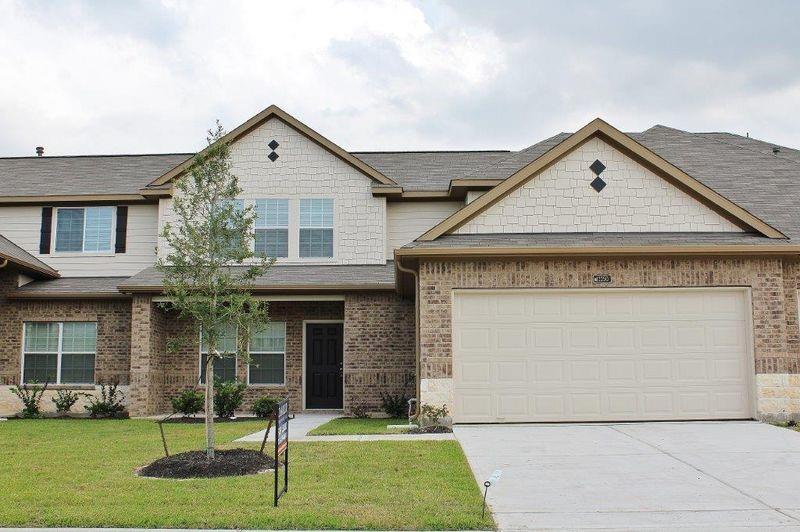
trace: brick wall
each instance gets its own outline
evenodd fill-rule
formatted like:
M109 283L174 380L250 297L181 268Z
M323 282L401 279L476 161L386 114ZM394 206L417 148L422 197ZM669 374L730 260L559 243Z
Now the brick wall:
M6 295L17 287L17 272L10 266L0 270L0 349L0 413L9 414L19 410L18 399L9 392L8 385L19 383L21 371L22 333L24 321L97 321L97 349L95 361L95 382L116 382L127 386L130 376L130 326L131 322L130 299L22 300L9 300ZM43 409L54 410L48 395L42 402ZM78 411L82 410L78 404Z
M381 392L392 393L406 392L410 396L415 396L415 326L414 303L393 294L349 294L345 301L344 349L345 357L345 409L350 412L354 406L361 407L369 411L382 411Z
M775 375L774 379L758 379L759 411L800 412L800 396L792 398L800 389L791 388L798 379L791 376L800 373L800 360L796 292L799 268L796 262L784 262L781 258L749 257L745 258L682 258L568 259L550 258L515 261L507 260L473 261L427 261L420 264L421 360L422 395L439 398L452 394L451 312L451 296L453 288L593 288L592 275L596 273L610 273L614 283L603 287L689 287L742 286L751 288L753 313L755 372L761 375ZM761 401L771 394L781 401Z

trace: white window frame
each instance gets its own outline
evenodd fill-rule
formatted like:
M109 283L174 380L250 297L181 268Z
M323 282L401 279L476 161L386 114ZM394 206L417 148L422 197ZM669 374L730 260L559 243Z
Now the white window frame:
M204 376L203 366L204 356L208 353L203 351L202 326L199 332L198 341L199 339L198 349L199 353L198 380L198 384L206 384L202 382ZM237 378L236 372L238 365L238 355L236 354L232 357L220 357L223 358L233 358L234 362L234 378ZM235 335L237 348L238 346L238 327L236 327L236 331Z
M265 222L264 226L258 226L258 219L256 219L253 230L254 234L253 249L255 253L255 238L259 230L281 229L285 229L287 233L287 253L285 257L272 257L278 260L286 260L290 259L292 251L291 240L292 242L291 217L292 219L291 212L292 203L291 199L284 197L263 197L252 200L253 207L256 208L259 201L285 201L287 208L287 220L285 226L279 225L269 225ZM298 233L298 240L299 238L299 231Z
M311 262L318 261L331 261L335 259L337 254L336 243L336 198L329 196L304 196L297 199L297 227L296 231L297 239L297 257L299 261ZM300 236L303 229L331 229L331 243L332 251L331 256L319 256L303 257L300 250L301 244ZM302 226L302 220L301 204L303 200L330 200L332 205L332 218L330 226Z
M96 385L97 347L95 343L95 350L93 353L87 352L71 352L68 354L94 354L94 359L93 376L95 377L93 382L77 383L62 383L63 332L64 321L46 321L33 320L29 321L23 321L22 326L22 334L20 378L20 383L25 383L25 360L26 350L25 348L27 323L54 323L58 324L58 333L56 369L56 382L51 384L56 385L79 386L92 385ZM36 351L32 351L28 354L53 354L52 352ZM97 335L97 322L85 321L81 321L77 323L95 323L95 331Z
M60 256L84 256L89 255L106 256L115 254L116 217L116 206L102 205L98 206L89 205L87 206L56 207L56 215L52 218L51 235L51 246L52 254ZM110 233L109 250L101 251L85 251L86 237L86 210L91 208L107 208L112 210ZM65 210L74 210L79 209L84 210L82 235L82 251L57 251L56 247L58 226L58 219L60 211Z
M250 378L250 368L252 361L248 362L247 369L247 385L257 387L286 387L287 379L287 369L286 346L286 322L276 322L269 322L272 324L276 324L280 323L283 327L284 347L283 351L258 351L256 352L252 351L250 345L248 345L248 354L251 355L255 354L259 355L276 354L283 354L283 378L281 383L251 383Z

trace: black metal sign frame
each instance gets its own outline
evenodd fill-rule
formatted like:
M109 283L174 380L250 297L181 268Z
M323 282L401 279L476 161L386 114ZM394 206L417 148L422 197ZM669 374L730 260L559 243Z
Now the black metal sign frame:
M274 458L275 462L274 473L274 506L277 507L279 498L288 491L288 470L289 466L288 437L288 426L289 422L288 407L288 398L282 401L275 406L276 431L275 436L275 451ZM283 453L284 482L283 488L279 491L278 486L279 482L280 454Z

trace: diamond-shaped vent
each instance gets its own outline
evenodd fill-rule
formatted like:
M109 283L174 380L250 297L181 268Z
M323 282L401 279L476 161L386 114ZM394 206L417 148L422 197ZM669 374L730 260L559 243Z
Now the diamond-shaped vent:
M274 140L270 141L268 145L270 149L274 151L279 145L279 144L276 140L272 139Z
M273 162L274 162L279 158L278 154L274 151L272 151L268 156L269 159Z
M606 168L606 167L601 161L597 160L595 160L590 167L590 168L594 174L595 173L598 177Z
M606 185L605 181L603 180L598 176L590 183L590 185L595 191L599 193Z

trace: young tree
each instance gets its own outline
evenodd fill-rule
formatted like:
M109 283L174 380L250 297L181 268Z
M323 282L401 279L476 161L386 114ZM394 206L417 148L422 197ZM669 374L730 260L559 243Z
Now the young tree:
M255 212L252 206L245 208L235 200L242 193L237 177L231 172L230 149L224 138L225 132L218 121L215 129L209 131L207 148L196 155L188 171L175 181L172 205L174 220L165 224L161 234L168 251L167 255L158 259L156 267L163 277L163 283L169 302L164 305L177 311L180 318L190 319L200 326L205 348L205 407L206 453L209 459L214 459L214 360L239 354L247 359L246 349L239 348L247 345L250 333L268 324L267 304L254 298L251 290L255 279L266 273L274 260L255 255L250 247L254 237ZM220 342L225 330L232 325L239 332L236 353L221 349Z

